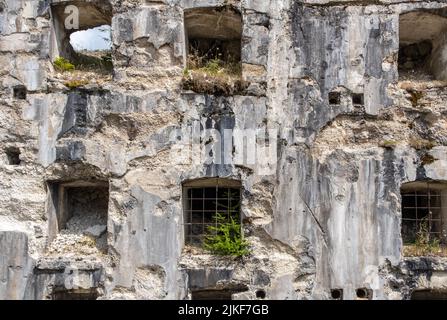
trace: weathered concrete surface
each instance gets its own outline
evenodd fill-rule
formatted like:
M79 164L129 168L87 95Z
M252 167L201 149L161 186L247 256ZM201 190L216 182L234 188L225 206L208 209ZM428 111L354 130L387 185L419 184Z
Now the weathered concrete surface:
M34 261L30 255L28 242L29 240L28 233L24 224L6 217L1 217L0 222L0 276L0 300L19 299L25 299L29 298L29 287L33 280L32 271L33 271Z
M190 297L190 286L245 286L249 290L234 297L255 299L257 289L265 290L267 299L329 299L331 288L342 288L346 299L355 299L356 288L373 289L373 299L409 299L412 289L445 288L447 267L443 257L403 258L400 231L400 187L402 183L423 179L446 180L446 85L440 81L398 83L397 56L399 44L399 14L419 9L441 9L447 7L443 2L417 1L406 3L388 1L341 6L326 1L210 0L169 0L150 3L141 1L110 1L112 9L114 81L94 82L70 91L52 67L54 37L58 35L51 20L49 1L2 0L0 4L0 266L0 299L50 299L54 288L96 288L101 299L184 299ZM185 57L183 9L218 5L233 3L242 13L242 49L243 77L251 82L251 93L245 96L219 97L182 91L180 86ZM242 209L245 235L250 244L251 254L241 260L220 258L184 247L182 182L203 177L224 177L241 180L243 189ZM55 229L50 223L51 199L47 181L108 180L110 194L107 227L108 254L85 257L81 252L59 257L47 252ZM195 122L208 129L276 129L276 168L268 174L260 174L254 166L185 161L185 142L172 138L173 129L192 128ZM21 166L9 165L4 152L9 147L20 148ZM430 150L416 150L410 143L412 138L429 139L438 145ZM26 85L28 92L25 100L14 99L13 87L17 85ZM341 92L341 104L329 104L328 95L332 91ZM364 94L364 106L356 106L352 101L352 93ZM412 90L422 91L422 97L415 102L411 95ZM436 160L424 164L421 159L427 152ZM382 148L383 141L395 141L394 148ZM244 151L236 148L226 156L236 157Z

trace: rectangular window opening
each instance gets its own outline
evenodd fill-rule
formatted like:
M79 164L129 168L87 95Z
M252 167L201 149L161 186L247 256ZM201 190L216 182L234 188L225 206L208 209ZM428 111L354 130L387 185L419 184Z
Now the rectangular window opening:
M230 6L215 8L206 8L190 9L185 11L185 30L187 41L188 67L193 68L208 67L212 73L213 62L219 64L223 67L233 65L239 65L241 58L242 17L240 13L235 9Z
M106 2L100 5L86 2L82 4L72 1L78 11L78 28L74 29L71 25L67 25L67 16L66 9L70 2L62 4L52 4L51 9L53 20L53 37L52 41L54 45L52 54L53 64L57 72L62 72L71 71L75 69L82 71L92 71L100 75L102 74L107 75L113 71L112 54L111 26L113 13L112 6Z
M186 244L197 246L201 246L206 236L212 234L208 227L214 226L218 226L220 217L227 221L231 219L240 223L241 219L240 214L241 192L240 187L227 186L217 184L212 185L188 187L184 187L185 203L184 201L185 239Z
M447 185L435 182L412 182L403 185L401 191L401 204L402 214L401 229L402 239L404 246L404 255L411 256L436 255L445 252L446 236L447 227L446 223L447 219Z
M78 247L85 248L81 250L87 254L90 252L93 254L107 252L107 226L109 195L109 188L107 183L99 182L75 182L67 183L51 182L49 185L53 213L50 212L49 229L51 243L49 249L53 251L60 252L58 250L70 252ZM59 248L66 243L67 237L77 244L70 246Z
M97 290L95 289L77 290L55 289L51 296L52 300L97 300L98 296L99 296Z
M15 147L11 147L6 149L6 154L9 166L10 165L20 165L21 163L20 154L20 149Z
M27 89L25 86L19 85L21 86L15 86L13 89L13 95L14 99L21 100L26 100L27 96Z
M212 289L208 290L196 290L192 291L191 300L232 300L232 295L236 293L239 293L240 291L228 289Z
M183 88L186 90L191 90L196 92L220 95L232 95L243 91L241 55L242 45L242 16L240 12L231 6L199 8L185 10L184 15L185 36L186 68L183 81Z
M339 92L337 92L333 91L335 92L330 92L328 96L329 104L332 105L340 105L341 101L341 93Z
M403 81L407 80L416 81L447 80L447 73L445 69L447 61L443 54L447 45L447 41L443 37L447 23L447 18L439 14L434 10L417 10L401 14L399 18L399 41L398 62L399 80Z
M411 300L447 300L447 291L430 290L428 289L426 290L414 290L411 295Z
M360 106L358 107L364 106L364 94L362 93L353 93L352 96L352 102L354 106Z

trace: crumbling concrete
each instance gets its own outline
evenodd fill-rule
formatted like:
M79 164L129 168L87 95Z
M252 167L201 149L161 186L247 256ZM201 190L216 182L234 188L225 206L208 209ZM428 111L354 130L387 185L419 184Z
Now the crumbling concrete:
M342 290L344 299L410 299L414 290L446 290L447 261L439 256L407 258L402 255L400 187L404 183L420 180L447 181L446 83L442 73L431 79L409 79L399 82L398 57L400 38L399 21L403 14L428 10L444 21L447 5L438 1L358 1L341 5L339 1L236 0L88 1L0 0L0 299L48 299L86 294L103 299L189 299L193 290L236 290L233 299L334 299L333 289ZM187 49L184 24L184 10L230 5L242 15L241 54L242 78L250 83L242 96L216 96L182 90L181 83ZM238 180L242 186L241 212L244 235L250 245L250 254L242 258L217 257L184 245L182 182L217 177ZM60 30L61 7L72 4L84 9L95 5L95 23L111 23L113 73L105 78L90 72L79 86L66 86L73 74L55 72L52 61L64 48ZM171 134L194 128L194 122L216 133L226 129L263 130L276 151L275 161L266 164L263 172L254 164L193 162L187 154L192 143ZM55 226L54 193L49 186L59 183L83 183L87 181L108 183L107 221L91 225L80 234L65 235ZM224 135L223 146L231 146L220 157L236 158L245 152ZM11 163L7 151L18 150L20 163ZM200 142L216 155L219 147L205 139ZM103 237L104 242L99 251L91 237ZM444 58L443 49L434 42L433 53ZM75 248L69 252L52 241L59 238L62 244ZM330 92L339 92L339 99L329 101ZM439 42L445 42L440 34L433 34ZM261 138L252 145L264 145Z

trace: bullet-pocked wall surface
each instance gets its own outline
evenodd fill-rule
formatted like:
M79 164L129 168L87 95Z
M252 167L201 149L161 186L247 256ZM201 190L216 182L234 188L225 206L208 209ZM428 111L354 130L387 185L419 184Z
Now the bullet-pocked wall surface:
M447 250L441 241L407 243L419 230L414 224L413 199L420 187L413 182L430 182L430 196L441 200L442 214L445 205L443 183L437 188L434 182L447 181L447 98L445 52L446 3L439 1L376 2L304 1L231 0L133 1L0 0L0 9L0 299L52 299L54 293L79 295L93 290L99 299L192 299L202 290L244 289L231 294L233 299L392 299L410 299L415 291L444 291L447 283ZM188 245L188 237L199 237L220 201L220 187L239 191L241 233L250 253L239 259L214 254L200 246ZM110 24L112 42L107 73L99 68L79 68L69 41L73 32ZM224 75L225 63L213 61L206 68L190 69L185 62L192 45L212 58L220 54L237 59L238 71ZM208 203L203 194L217 185L193 185L190 198L185 183L209 180L239 181L237 186L221 185ZM446 228L434 226L439 202L430 203L433 239ZM79 9L79 30L64 24L74 11L72 5ZM72 61L75 67L57 68L55 62L58 55ZM197 209L198 233L189 233L186 227L196 221L188 214ZM423 220L430 215L427 204L416 207ZM225 197L231 208L236 197ZM195 186L201 195L192 198Z

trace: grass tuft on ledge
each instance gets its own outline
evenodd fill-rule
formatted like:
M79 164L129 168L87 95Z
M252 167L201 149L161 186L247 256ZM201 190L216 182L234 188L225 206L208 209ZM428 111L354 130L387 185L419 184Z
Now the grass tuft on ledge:
M442 243L440 239L430 234L429 230L430 230L428 221L424 220L420 225L415 237L414 242L404 244L403 249L403 255L409 257L432 256L447 257L447 246Z
M83 79L74 79L72 80L67 81L63 84L67 87L71 89L73 89L84 86L90 83L88 82L90 81Z
M249 83L242 79L242 68L240 62L229 61L225 61L217 57L210 59L193 54L188 56L188 67L184 70L182 84L184 90L191 90L198 93L202 93L227 96L241 94L248 88Z

